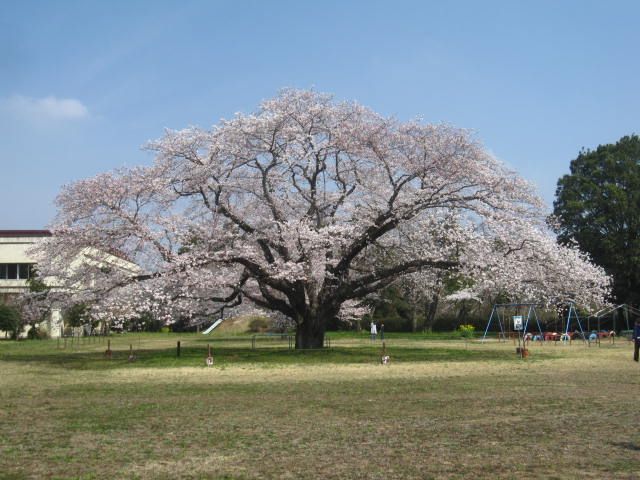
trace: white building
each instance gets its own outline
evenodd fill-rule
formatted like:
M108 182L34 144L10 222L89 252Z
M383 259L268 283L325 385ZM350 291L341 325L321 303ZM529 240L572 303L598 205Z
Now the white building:
M28 290L28 280L31 276L36 261L28 254L28 249L37 242L51 236L51 232L47 230L0 230L0 303L10 303L13 298ZM53 308L51 313L47 328L52 337L60 336L62 329L62 319L60 310Z
M28 290L28 280L32 275L36 261L29 254L29 248L39 241L46 239L52 235L49 230L0 230L0 303L10 303L13 298ZM74 270L84 265L105 266L117 269L133 276L141 273L141 269L134 263L114 254L107 253L91 248L85 248L69 267ZM62 314L59 308L52 308L46 325L41 326L47 329L51 337L58 337L62 334L63 328ZM48 279L47 284L51 282L56 283L55 279ZM5 332L0 332L0 336L4 336Z

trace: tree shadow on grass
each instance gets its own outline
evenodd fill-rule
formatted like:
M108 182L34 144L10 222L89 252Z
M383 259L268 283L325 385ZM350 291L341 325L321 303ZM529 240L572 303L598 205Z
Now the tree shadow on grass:
M640 451L640 444L638 444L631 442L615 442L611 445L621 448L633 451Z
M181 346L179 358L176 348L145 348L133 350L134 360L129 362L130 349L122 346L113 346L110 360L103 351L52 351L8 352L0 355L0 361L40 365L82 370L101 370L126 367L135 368L194 367L200 366L205 367L208 350L205 343ZM271 346L256 349L215 345L212 350L215 368L243 364L264 365L367 364L380 363L382 351L380 346L337 347L313 350L290 350L285 347ZM504 351L438 347L387 347L385 352L393 363L444 362L467 362L490 361L511 362L519 360L516 356Z

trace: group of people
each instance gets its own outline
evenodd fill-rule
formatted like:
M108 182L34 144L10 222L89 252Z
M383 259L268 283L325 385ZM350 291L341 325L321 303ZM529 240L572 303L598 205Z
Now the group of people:
M384 340L384 322L381 322L379 330L376 323L372 321L370 326L371 340L374 341L378 338L377 337L379 332L380 338L382 340Z

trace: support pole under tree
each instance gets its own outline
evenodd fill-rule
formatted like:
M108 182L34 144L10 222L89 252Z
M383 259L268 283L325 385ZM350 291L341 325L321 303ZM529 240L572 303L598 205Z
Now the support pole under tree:
M181 342L179 341L177 341L176 357L179 358L181 354Z
M208 349L208 353L207 356L205 360L206 365L209 367L213 365L213 359L211 351L211 345L209 344L207 345Z
M380 363L383 365L387 365L389 362L389 356L387 355L386 348L386 342L382 341L382 348L380 356Z

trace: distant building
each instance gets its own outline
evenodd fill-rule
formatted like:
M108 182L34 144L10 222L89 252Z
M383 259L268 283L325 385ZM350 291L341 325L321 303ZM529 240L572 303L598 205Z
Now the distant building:
M0 302L4 303L8 303L10 299L26 291L28 288L27 280L31 277L35 261L27 252L30 247L39 240L45 239L51 236L51 232L47 230L0 230Z
M27 291L29 278L33 275L35 260L28 254L28 249L37 242L51 236L51 232L47 230L0 230L0 303L10 303L12 299ZM61 335L62 327L62 318L60 310L53 308L46 327L52 337L57 337Z
M28 279L32 277L36 263L34 258L30 256L28 250L36 243L49 237L53 234L47 230L0 230L0 303L9 303L15 298L29 289ZM138 266L117 252L107 253L90 247L83 250L69 267L73 269L80 268L84 265L102 266L118 269L132 276L142 272ZM57 337L61 335L63 330L63 322L60 308L52 308L48 319L43 327L47 329L51 337ZM0 336L4 336L4 332L0 332Z

